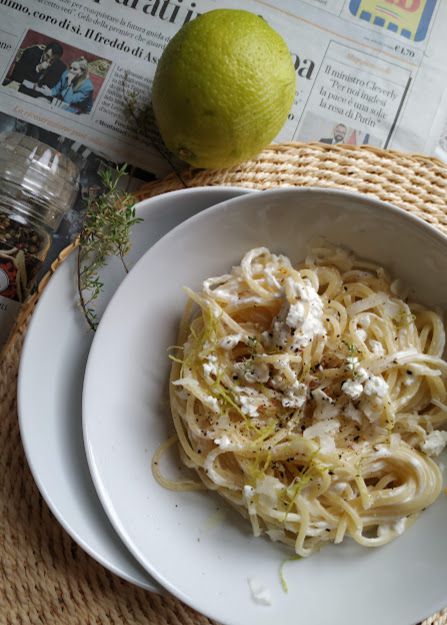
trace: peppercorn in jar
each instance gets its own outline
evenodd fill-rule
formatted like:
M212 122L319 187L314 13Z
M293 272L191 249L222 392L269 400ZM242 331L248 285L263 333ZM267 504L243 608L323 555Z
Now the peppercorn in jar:
M61 221L63 214L72 207L77 193L79 173L78 169L72 161L49 146L31 137L12 132L0 133L0 334L0 347L6 339L21 304L29 293L50 247L53 234Z

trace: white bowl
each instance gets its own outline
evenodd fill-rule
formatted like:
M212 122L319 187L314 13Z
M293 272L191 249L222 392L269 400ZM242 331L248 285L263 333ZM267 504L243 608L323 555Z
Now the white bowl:
M252 247L263 245L289 256L294 263L303 259L309 241L317 235L351 248L357 255L375 260L413 288L419 300L431 306L447 307L447 238L430 226L399 209L364 196L339 191L310 189L284 189L230 200L205 211L172 230L144 256L121 285L105 313L90 352L84 385L83 404L84 437L91 473L100 498L115 529L138 560L162 585L198 610L227 625L267 625L299 622L317 625L408 625L446 605L447 541L445 537L447 498L443 494L404 535L385 547L367 550L348 540L342 545L327 547L315 556L286 565L289 593L285 595L279 583L278 568L288 552L279 544L252 537L250 526L217 497L207 492L173 492L163 489L150 474L150 458L172 429L167 394L167 347L175 343L178 322L185 301L182 285L199 288L204 278L226 272ZM252 600L246 580L255 575L272 593L273 607L258 606ZM216 507L226 512L225 521L215 524ZM166 468L172 471L178 461L171 455Z

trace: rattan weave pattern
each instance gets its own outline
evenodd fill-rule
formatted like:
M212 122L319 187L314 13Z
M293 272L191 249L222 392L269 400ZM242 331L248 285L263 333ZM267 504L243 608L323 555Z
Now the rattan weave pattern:
M158 596L135 587L111 574L85 554L55 521L38 492L26 463L20 440L17 419L16 393L17 375L21 348L28 323L35 305L48 280L48 275L41 283L38 290L23 307L16 325L0 359L0 625L210 625L211 621L195 612L170 596ZM447 232L447 166L435 159L366 147L290 143L271 146L262 152L257 159L225 171L206 171L188 170L181 175L188 186L225 184L264 189L282 186L316 186L348 189L368 194L393 203L418 216ZM145 186L139 193L140 199L180 188L182 184L174 174L165 179ZM447 625L447 609L425 620L423 625ZM67 249L53 265L53 272L71 250Z

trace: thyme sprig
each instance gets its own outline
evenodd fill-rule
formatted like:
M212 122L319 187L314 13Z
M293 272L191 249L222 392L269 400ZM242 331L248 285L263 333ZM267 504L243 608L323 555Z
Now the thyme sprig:
M116 256L120 258L126 274L128 270L125 261L125 257L130 249L130 228L142 220L135 215L135 199L133 195L119 188L120 181L127 172L127 165L115 169L107 168L100 172L104 190L101 194L88 200L87 209L79 239L77 271L78 290L81 307L87 322L92 330L97 330L98 320L94 305L100 294L104 285L100 277L100 272L110 257Z
M177 166L173 156L165 145L158 129L151 102L147 103L143 105L139 103L137 91L128 88L128 75L126 71L122 85L125 108L128 115L132 120L135 132L146 139L169 165L175 175L184 188L188 187L186 182Z

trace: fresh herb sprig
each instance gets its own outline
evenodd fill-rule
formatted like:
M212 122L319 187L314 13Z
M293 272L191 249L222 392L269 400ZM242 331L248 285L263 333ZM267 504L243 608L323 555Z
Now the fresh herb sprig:
M152 106L150 102L143 105L139 103L137 91L128 88L128 75L126 71L122 85L125 108L127 115L133 121L133 130L140 136L145 138L168 164L184 188L189 187L176 164L175 159L165 145L158 129Z
M120 182L127 172L127 165L115 169L107 168L100 172L104 190L99 196L89 198L87 209L79 239L77 271L78 288L80 304L87 322L92 330L97 330L98 320L94 305L100 294L103 286L100 276L100 272L111 256L118 256L121 260L126 274L128 270L124 259L130 248L130 228L142 220L135 215L135 196L119 188Z

